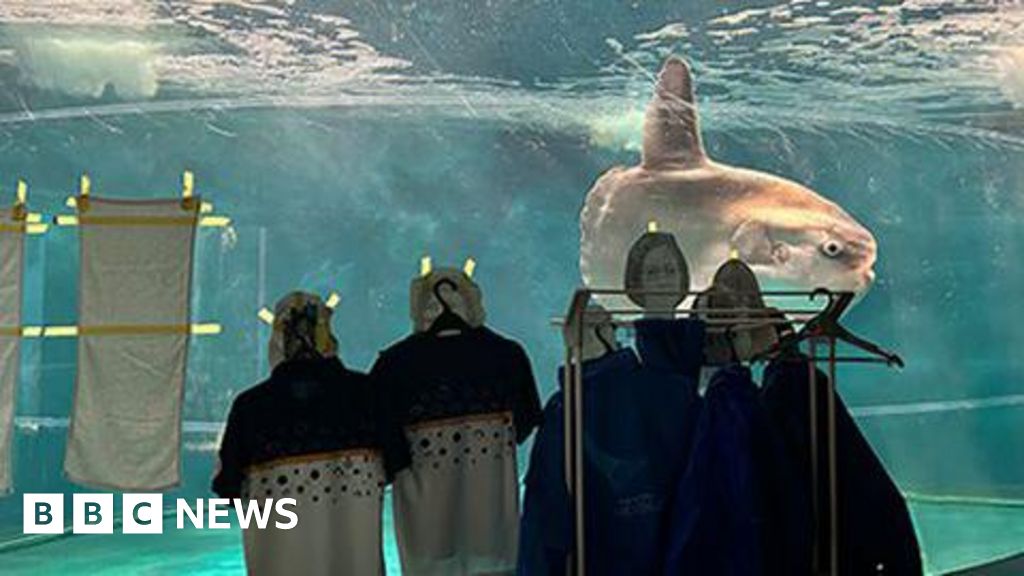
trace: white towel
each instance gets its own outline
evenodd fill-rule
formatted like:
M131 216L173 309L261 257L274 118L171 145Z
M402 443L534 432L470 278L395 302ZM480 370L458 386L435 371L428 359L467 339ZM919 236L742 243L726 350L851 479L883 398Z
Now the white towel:
M20 335L24 228L22 223L12 220L9 212L0 216L0 494L7 494L11 489L12 477L11 450L13 435L13 421L20 354Z
M128 491L158 491L176 486L180 480L180 450L181 412L187 357L192 256L199 201L184 203L182 199L138 201L92 198L79 203L81 265L79 311L78 372L65 459L65 473L75 483Z

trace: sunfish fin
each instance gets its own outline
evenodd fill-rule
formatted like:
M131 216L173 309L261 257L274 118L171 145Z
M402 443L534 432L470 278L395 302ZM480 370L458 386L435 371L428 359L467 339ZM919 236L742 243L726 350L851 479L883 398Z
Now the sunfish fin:
M689 166L702 163L706 158L699 130L699 122L690 67L683 59L673 56L666 60L659 74L654 94L646 110L644 122L643 149L643 166L653 168L668 164Z
M788 261L790 256L789 246L783 242L774 241L767 227L760 223L753 221L746 221L737 227L730 239L730 247L738 258L747 264L756 265L781 265Z

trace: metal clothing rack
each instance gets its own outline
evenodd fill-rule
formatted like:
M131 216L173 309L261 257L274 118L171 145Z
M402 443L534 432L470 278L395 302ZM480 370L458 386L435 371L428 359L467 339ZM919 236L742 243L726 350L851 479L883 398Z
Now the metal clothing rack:
M838 576L837 468L836 445L835 389L836 365L840 363L873 363L902 365L902 361L868 356L837 356L837 337L828 334L809 339L810 418L812 509L814 522L813 557L814 575ZM561 324L565 344L564 375L564 472L573 512L574 548L567 562L566 571L569 576L585 576L585 487L583 449L583 342L586 329L596 325L592 317L588 318L587 309L595 297L622 297L629 293L650 296L678 296L678 292L580 288L574 294L567 314ZM787 308L662 309L617 307L605 309L615 327L632 326L633 320L649 315L665 318L702 317L710 331L728 332L729 327L756 327L782 324L801 325L812 324L828 310L827 306L821 309ZM817 362L828 362L826 418L827 466L829 493L829 540L823 544L818 488L820 475L817 385ZM852 293L834 292L819 289L815 291L764 291L748 294L733 292L734 296L756 295L782 299L814 299L824 293L829 295L829 305L833 296L852 298ZM820 550L828 545L827 568L822 565ZM827 345L827 355L818 357L818 346L823 343ZM684 300L701 295L705 292L685 292Z

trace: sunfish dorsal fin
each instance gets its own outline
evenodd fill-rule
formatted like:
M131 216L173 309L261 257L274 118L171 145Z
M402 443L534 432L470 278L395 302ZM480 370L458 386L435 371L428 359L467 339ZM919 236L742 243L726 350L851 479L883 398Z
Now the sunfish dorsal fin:
M654 95L647 107L644 123L643 148L643 166L653 168L668 164L688 166L698 164L705 160L705 154L701 140L691 72L689 67L683 59L674 56L666 60L659 74Z

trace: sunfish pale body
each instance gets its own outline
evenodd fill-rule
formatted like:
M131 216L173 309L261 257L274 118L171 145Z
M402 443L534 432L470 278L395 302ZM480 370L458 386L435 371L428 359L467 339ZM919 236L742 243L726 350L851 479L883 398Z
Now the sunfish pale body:
M729 166L709 159L702 146L689 66L679 58L670 58L662 68L655 93L645 114L643 160L639 166L613 168L600 177L588 194L581 215L581 243L580 266L585 285L598 288L621 287L627 254L633 242L645 231L649 222L656 222L659 230L674 234L688 261L693 288L706 289L717 267L734 254L755 270L763 288L774 289L811 290L821 287L864 294L873 283L877 244L872 234L839 206L806 187L783 178L758 171Z

